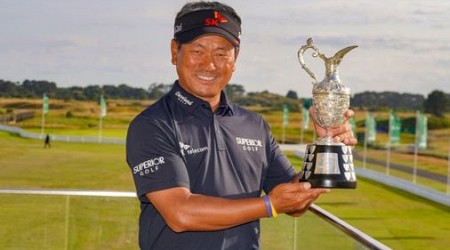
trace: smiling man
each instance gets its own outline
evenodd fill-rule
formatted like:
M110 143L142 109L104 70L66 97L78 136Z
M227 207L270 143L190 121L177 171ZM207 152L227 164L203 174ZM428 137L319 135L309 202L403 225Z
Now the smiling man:
M311 189L310 183L299 183L297 175L275 141L266 122L258 115L231 103L227 98L223 90L230 80L235 70L240 46L241 20L232 7L216 2L196 2L186 4L176 16L174 27L174 37L171 43L172 64L176 67L178 78L171 91L141 113L130 124L127 137L127 162L131 169L141 206L139 241L141 249L259 249L259 219L284 213L299 217L327 189ZM356 144L356 139L351 136L351 128L348 123L341 127L333 129L332 133L336 139L350 145ZM317 133L325 133L318 126ZM267 195L261 196L263 190Z

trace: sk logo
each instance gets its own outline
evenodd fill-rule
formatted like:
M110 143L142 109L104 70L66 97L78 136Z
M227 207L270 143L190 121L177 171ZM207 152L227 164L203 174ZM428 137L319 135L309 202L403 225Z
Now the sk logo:
M218 26L220 22L221 23L224 23L228 22L226 18L219 13L218 11L214 11L214 18L206 18L204 24L207 26Z

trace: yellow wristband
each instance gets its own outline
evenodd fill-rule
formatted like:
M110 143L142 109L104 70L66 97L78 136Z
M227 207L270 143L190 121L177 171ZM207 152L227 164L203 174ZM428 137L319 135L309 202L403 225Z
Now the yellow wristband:
M271 205L272 215L274 218L278 216L277 212L272 204Z

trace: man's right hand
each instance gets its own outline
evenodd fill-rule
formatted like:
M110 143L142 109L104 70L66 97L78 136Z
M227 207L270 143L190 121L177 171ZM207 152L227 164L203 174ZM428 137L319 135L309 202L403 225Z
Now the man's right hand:
M311 184L307 182L299 182L294 180L293 182L281 184L277 186L269 193L269 197L273 206L278 213L285 213L292 216L297 217L303 214L311 205L321 194L330 192L330 189L316 188L311 188Z

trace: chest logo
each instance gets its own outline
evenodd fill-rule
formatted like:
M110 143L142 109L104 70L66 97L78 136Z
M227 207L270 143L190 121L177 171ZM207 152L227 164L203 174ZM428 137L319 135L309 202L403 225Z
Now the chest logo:
M246 138L236 137L236 143L241 146L242 146L242 149L246 151L260 151L258 150L262 148L262 141L258 139L252 139Z
M186 154L190 155L200 153L208 150L208 147L192 148L192 146L184 143L183 142L179 142L180 150L182 155L185 156Z

